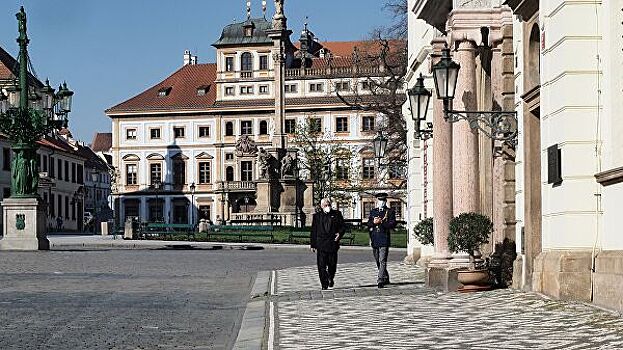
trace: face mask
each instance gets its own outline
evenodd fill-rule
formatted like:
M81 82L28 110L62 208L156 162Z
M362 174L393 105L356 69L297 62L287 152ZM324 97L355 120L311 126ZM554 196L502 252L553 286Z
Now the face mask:
M386 202L381 200L377 201L377 206L378 208L382 208L384 207Z
M329 206L325 207L322 208L325 213L329 213L331 211L331 207Z

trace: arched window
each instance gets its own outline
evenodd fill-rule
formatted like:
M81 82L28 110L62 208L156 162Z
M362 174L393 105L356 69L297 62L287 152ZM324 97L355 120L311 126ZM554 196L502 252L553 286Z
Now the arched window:
M226 181L234 181L234 170L232 166L228 166L226 169Z
M252 55L248 52L246 52L241 55L241 71L252 71L253 69Z
M527 90L535 87L540 84L540 32L538 24L534 24L531 31L529 43L528 48L529 51L527 56L528 61L523 64L527 71L526 74L526 86Z
M226 122L225 127L225 136L233 136L234 134L233 122Z
M260 135L267 135L268 133L268 126L267 121L263 120L261 120L259 125L260 129Z

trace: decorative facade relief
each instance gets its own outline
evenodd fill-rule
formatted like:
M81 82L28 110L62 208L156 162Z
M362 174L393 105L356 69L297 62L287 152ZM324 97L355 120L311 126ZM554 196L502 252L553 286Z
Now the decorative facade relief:
M489 8L495 6L497 2L499 7L499 1L491 0L454 0L453 3L453 7L456 8Z

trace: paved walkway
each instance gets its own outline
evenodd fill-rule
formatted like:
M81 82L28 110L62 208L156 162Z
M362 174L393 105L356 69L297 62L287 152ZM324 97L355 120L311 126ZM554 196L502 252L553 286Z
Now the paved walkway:
M443 294L424 287L422 268L390 263L389 270L393 284L384 289L375 288L376 267L371 263L343 264L338 266L335 289L321 292L315 267L299 267L276 271L270 295L272 314L268 348L291 349L590 349L623 349L623 317L582 304L563 302L545 299L536 294L505 290L466 294L455 293Z

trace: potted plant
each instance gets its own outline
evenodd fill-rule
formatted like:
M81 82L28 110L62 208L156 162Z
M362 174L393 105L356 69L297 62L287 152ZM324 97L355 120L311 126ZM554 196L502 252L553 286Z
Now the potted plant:
M426 245L430 245L434 244L433 223L433 218L426 218L418 223L413 230L413 235L421 244Z
M461 252L465 252L469 255L470 263L467 270L459 271L458 280L464 286L463 290L481 290L490 288L488 269L484 268L481 263L477 264L475 260L475 252L484 244L489 243L489 238L493 230L493 225L491 221L487 216L476 213L463 213L458 216L451 219L449 226L448 246L450 250L456 253Z

